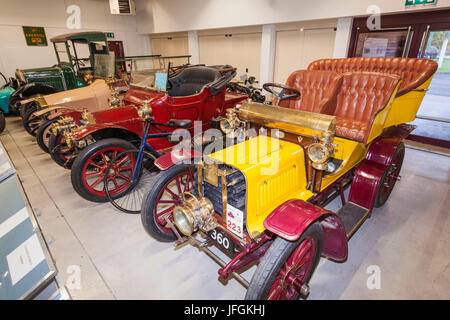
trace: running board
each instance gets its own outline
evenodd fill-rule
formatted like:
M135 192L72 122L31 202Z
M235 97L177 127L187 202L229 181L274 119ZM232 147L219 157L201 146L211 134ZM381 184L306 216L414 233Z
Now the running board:
M346 232L347 239L349 239L369 216L370 214L370 210L366 208L362 207L351 202L346 203L337 213L341 218L343 222Z

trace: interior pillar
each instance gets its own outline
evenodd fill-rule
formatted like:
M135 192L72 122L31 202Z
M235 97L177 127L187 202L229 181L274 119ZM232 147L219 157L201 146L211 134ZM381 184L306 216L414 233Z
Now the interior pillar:
M197 31L189 31L188 34L188 46L189 54L191 55L190 62L192 64L199 64L199 48L198 35Z
M334 47L333 58L346 58L347 56L353 22L353 18L339 18L338 20Z
M273 82L274 70L275 58L276 38L275 25L273 24L262 25L261 51L260 71L259 86L261 87L264 83ZM267 94L267 91L262 93Z

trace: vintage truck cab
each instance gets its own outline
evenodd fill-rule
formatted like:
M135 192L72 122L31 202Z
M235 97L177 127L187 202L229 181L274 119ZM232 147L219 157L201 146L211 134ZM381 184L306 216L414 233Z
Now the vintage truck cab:
M89 78L85 76L90 73L105 73L104 77L108 76L109 70L95 70L97 64L100 66L100 61L108 61L114 71L114 57L110 56L106 36L103 32L93 32L82 32L60 35L50 39L53 45L57 61L55 65L49 67L45 67L28 69L17 69L15 73L15 78L19 84L18 88L9 96L9 106L12 112L24 114L27 110L21 110L21 100L28 99L34 96L50 94L61 91L64 91L81 87L90 83Z

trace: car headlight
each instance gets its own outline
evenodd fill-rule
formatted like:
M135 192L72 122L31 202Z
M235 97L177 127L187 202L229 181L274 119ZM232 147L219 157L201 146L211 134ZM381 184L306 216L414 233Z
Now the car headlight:
M234 121L230 121L229 119L225 118L223 119L221 119L219 123L220 127L223 133L228 134L232 132L236 127L236 125Z
M329 151L327 147L319 143L313 143L308 149L308 156L313 163L318 164L322 164L328 160L329 156Z
M189 236L192 234L194 226L194 221L192 213L190 210L183 207L179 206L175 207L173 212L174 222L176 226L180 232L187 236Z

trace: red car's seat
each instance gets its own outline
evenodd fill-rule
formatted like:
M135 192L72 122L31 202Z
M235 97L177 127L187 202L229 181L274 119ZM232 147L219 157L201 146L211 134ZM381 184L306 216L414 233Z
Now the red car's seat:
M286 82L286 86L297 89L301 94L300 98L282 100L279 106L310 112L333 115L335 111L336 105L337 94L342 84L343 76L335 72L328 71L299 70L292 73L288 78Z
M377 114L387 106L400 80L400 76L379 73L359 72L353 72L349 73L344 73L342 85L337 97L337 106L334 115L337 116L336 135L342 137L365 143L367 142L374 118Z
M221 75L220 71L216 68L203 66L196 66L190 67L184 69L174 76L169 78L169 88L168 92L169 96L178 97L194 95L200 93L207 85L212 83L220 79Z
M401 77L402 82L396 96L403 95L412 90L417 88L425 82L436 72L438 65L436 62L428 59L404 58L370 58L354 58L332 59L322 59L314 61L308 66L308 70L327 70L341 73L350 72L373 72L393 74Z

